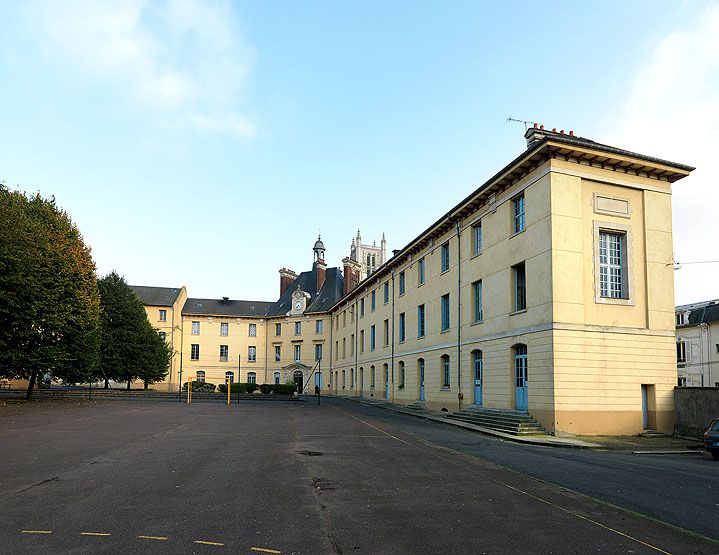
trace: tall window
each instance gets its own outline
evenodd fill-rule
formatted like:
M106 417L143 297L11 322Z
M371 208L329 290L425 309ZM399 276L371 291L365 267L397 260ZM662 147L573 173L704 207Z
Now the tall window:
M483 320L482 285L482 280L478 280L472 284L473 310L474 322L480 322Z
M342 341L342 358L346 358L346 338L343 338Z
M515 357L514 355L515 363L515 375L516 387L525 387L528 380L528 369L527 346L523 344L519 344L514 347Z
M249 372L247 373L247 377L248 383L256 384L256 373L254 372Z
M384 346L388 346L389 344L389 320L385 319L383 323L383 326Z
M678 341L676 345L677 345L677 363L686 363L686 343L683 341Z
M474 384L478 386L482 386L482 362L483 356L481 350L476 350L472 353L474 376Z
M370 376L371 380L370 387L374 390L376 381L375 383L376 378L375 371L375 367L373 364L370 368Z
M323 332L323 321L321 320L316 320L316 334L322 334Z
M322 360L323 346L321 343L317 343L316 345L315 343L315 361L320 361Z
M514 290L514 311L526 310L526 283L525 264L522 263L512 267L513 272Z
M280 372L274 372L273 379L274 377L274 384L280 384L280 380L281 376Z
M227 381L228 379L230 384L234 383L234 372L232 371L227 371L225 374L225 378Z
M163 309L160 309L159 312L159 321L166 321L167 313L167 311Z
M194 335L199 335L200 333L200 322L198 321L192 321L191 332Z
M228 345L220 345L220 361L223 362L227 362L228 360Z
M280 362L281 360L281 347L280 345L276 345L274 346L275 354L275 360L276 362Z
M389 301L389 282L386 282L384 285L384 293L383 291L384 297L384 304L387 304Z
M371 311L374 311L376 307L376 290L373 290L371 293Z
M405 294L406 287L405 272L404 270L399 273L399 296L401 296Z
M363 298L361 299L360 300L360 317L363 317L365 312L365 299Z
M419 259L418 264L418 286L424 284L425 282L425 261L424 257L423 257Z
M441 357L442 379L442 388L450 388L450 358L448 355L444 355Z
M248 346L248 362L256 362L256 346Z
M445 331L449 330L450 326L450 311L449 294L446 294L441 297L441 331Z
M405 341L406 333L406 315L404 312L399 314L399 342L401 343Z
M359 341L359 347L360 353L364 353L365 348L365 344L364 337L365 339L365 334L364 330L360 330Z
M199 360L200 352L200 345L198 344L191 344L191 360Z
M441 245L441 272L445 272L445 271L449 270L450 264L450 254L449 243L448 241Z
M350 370L350 388L351 390L354 386L354 370L352 367Z
M513 199L513 225L514 233L518 233L524 230L525 226L525 202L524 195L523 193Z
M376 346L376 329L374 324L370 328L370 347L371 351L374 351Z
M622 233L613 233L600 231L599 238L600 297L613 298L628 298L625 283L626 249L626 234Z
M257 324L254 323L250 323L249 326L249 336L252 337L256 337L257 333Z
M300 362L301 360L301 345L294 345L294 361L296 362Z
M346 372L343 368L342 373L342 388L345 389L346 385Z
M295 335L301 335L302 322L298 321L296 322L295 323Z
M228 336L229 328L229 327L228 323L224 322L223 321L220 325L220 335L223 336Z
M350 356L352 356L352 358L355 354L355 335L353 334L351 334L350 339Z
M472 227L473 237L473 254L476 255L480 254L482 251L482 230L481 221Z
M198 369L196 379L197 377L197 382L201 383L205 383L205 375L206 377L205 371L199 370Z
M282 330L282 324L280 323L276 323L275 326L275 335L277 336L281 336Z
M418 319L417 328L418 338L424 337L425 333L425 305L423 304L418 306Z
M404 388L405 384L405 365L403 361L399 361L399 388Z

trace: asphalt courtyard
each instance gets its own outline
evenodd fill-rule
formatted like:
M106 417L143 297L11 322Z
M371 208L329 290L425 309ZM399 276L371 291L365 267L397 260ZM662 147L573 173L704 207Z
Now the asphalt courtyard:
M249 402L228 407L218 403L110 402L80 403L67 401L51 403L11 403L0 406L0 553L212 553L224 551L252 553L719 553L719 544L502 466L483 457L443 446L352 403L339 401L299 404ZM418 421L411 424L449 434L455 431L439 424ZM463 431L469 444L491 441Z

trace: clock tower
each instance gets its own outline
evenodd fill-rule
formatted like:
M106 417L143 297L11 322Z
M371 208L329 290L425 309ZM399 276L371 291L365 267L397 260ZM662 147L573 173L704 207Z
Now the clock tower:
M292 294L292 302L291 309L289 315L299 315L303 314L306 309L307 303L307 297L305 293L301 290L299 284Z

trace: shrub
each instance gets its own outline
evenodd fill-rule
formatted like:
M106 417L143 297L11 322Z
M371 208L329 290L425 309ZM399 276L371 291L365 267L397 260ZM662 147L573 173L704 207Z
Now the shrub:
M231 394L245 394L252 393L260 387L257 383L232 383L230 388ZM227 384L220 384L218 387L219 391L226 394L227 390Z
M192 381L192 392L215 392L216 388L215 384L207 382ZM182 387L182 391L187 391L187 383L185 382Z

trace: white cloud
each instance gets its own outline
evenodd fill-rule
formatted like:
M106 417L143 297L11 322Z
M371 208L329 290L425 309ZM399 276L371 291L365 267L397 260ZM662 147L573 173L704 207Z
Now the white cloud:
M163 2L148 0L115 0L111 2L91 0L40 0L32 5L30 18L51 53L57 60L105 81L142 107L150 110L167 121L182 121L180 127L231 133L236 136L249 137L254 135L254 126L248 118L237 113L235 107L241 102L243 89L254 59L254 51L243 44L239 32L234 27L230 4L224 1L167 0Z
M619 120L605 142L651 155L697 167L691 176L673 185L673 207L675 259L680 262L719 260L719 216L719 183L712 168L719 148L719 38L719 6L713 6L698 16L692 25L659 39L631 85L626 105L619 111ZM684 265L675 275L675 291L677 304L719 297L719 264Z

